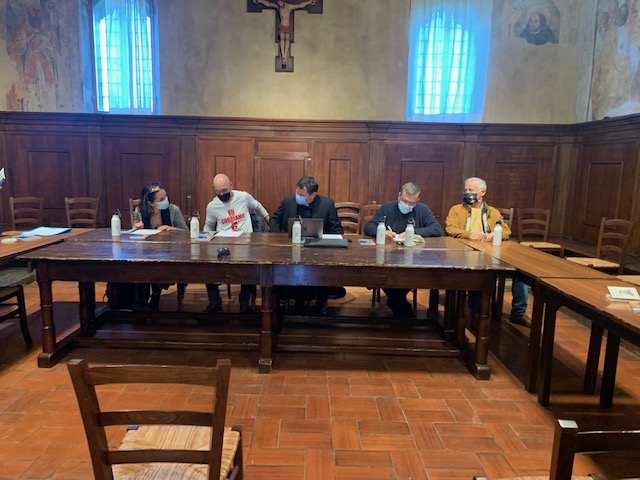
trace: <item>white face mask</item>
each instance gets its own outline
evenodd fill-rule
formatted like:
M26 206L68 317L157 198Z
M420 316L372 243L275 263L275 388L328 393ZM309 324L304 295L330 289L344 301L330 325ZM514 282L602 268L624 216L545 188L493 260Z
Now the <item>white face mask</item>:
M414 208L414 206L409 205L406 203L402 201L399 201L398 203L398 207L401 213L403 214L407 214L411 212Z
M164 210L168 208L170 203L168 197L165 198L165 199L160 202L157 203L157 208L161 210Z

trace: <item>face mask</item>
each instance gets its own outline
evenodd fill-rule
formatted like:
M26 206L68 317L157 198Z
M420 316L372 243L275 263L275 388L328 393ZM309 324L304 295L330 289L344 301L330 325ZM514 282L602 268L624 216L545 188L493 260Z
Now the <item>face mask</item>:
M231 196L231 192L229 191L228 193L222 194L217 195L217 196L221 201L225 203L228 202Z
M472 205L478 201L478 197L477 193L472 193L467 192L463 193L462 201L463 203L468 205Z
M306 203L306 198L296 193L295 195L296 201L297 204L303 206L308 206L307 201Z
M165 199L157 204L157 206L160 210L164 210L168 208L170 203L168 197L165 198Z
M411 212L414 208L414 206L411 206L405 203L406 202L399 201L398 203L398 207L401 213L403 214L407 214Z

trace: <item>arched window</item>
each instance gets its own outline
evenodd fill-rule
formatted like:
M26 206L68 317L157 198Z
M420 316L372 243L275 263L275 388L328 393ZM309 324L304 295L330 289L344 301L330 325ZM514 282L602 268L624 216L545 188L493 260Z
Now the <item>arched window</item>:
M158 114L157 101L158 90L155 21L155 0L94 0L92 12L95 67L95 78L96 110L104 112L138 114Z
M488 5L489 15L483 11L485 0L463 0L448 2L445 6L442 1L432 0L412 3L412 16L410 42L409 80L407 106L407 116L409 120L426 121L481 122L484 103L486 68L488 56L491 4Z

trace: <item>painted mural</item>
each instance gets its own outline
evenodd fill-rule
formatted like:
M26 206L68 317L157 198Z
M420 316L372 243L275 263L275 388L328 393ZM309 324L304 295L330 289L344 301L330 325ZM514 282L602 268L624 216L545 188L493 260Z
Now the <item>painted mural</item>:
M598 0L594 66L590 99L592 119L597 120L602 118L626 115L640 112L640 20L638 14L640 0Z
M516 39L515 41L537 46L558 43L560 36L560 11L553 0L500 0L494 4L500 18L499 27L499 38L503 40Z
M4 10L4 22L3 35L8 55L13 62L17 77L6 94L7 111L58 111L58 85L60 65L60 25L57 5L54 0L8 0Z

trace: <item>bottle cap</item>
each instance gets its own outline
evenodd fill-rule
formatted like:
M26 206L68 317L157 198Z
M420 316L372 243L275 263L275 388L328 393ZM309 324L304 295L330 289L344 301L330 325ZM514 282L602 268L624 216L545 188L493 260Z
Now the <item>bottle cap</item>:
M112 215L117 216L121 216L121 213L119 209L114 209Z

